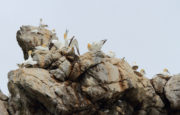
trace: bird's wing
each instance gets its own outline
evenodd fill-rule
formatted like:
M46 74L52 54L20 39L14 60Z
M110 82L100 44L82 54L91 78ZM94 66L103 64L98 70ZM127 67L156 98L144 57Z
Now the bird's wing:
M70 47L71 49L74 45L76 47L78 55L80 55L78 42L77 39L73 39L70 45Z
M73 36L70 40L70 42L68 46L70 47L71 44L75 36Z
M64 47L62 43L59 41L55 41L54 44L58 49L62 49L60 48Z
M101 47L102 46L106 43L107 39L102 40L100 42Z

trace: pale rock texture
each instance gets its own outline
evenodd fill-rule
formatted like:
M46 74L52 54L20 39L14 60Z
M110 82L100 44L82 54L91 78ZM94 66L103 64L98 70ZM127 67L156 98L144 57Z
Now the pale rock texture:
M27 57L27 53L30 49L34 52L32 54L33 60L38 62L36 65L27 67L20 67L16 70L10 71L8 74L8 87L10 94L9 98L0 92L0 112L4 115L71 115L69 114L78 115L85 115L83 114L92 115L96 114L99 115L158 115L179 114L179 95L180 79L179 75L163 78L163 76L157 76L150 80L137 71L134 71L125 59L111 58L101 51L95 52L88 52L79 56L75 54L74 50L70 51L65 48L59 49L55 48L51 42L52 39L57 39L56 34L45 28L41 28L32 26L22 26L17 33L17 40L24 53L25 60ZM47 51L35 50L35 47L44 44L50 49ZM166 106L170 103L171 106Z
M24 54L24 58L26 59L28 58L28 54L26 53L30 50L33 50L36 46L40 46L40 45L44 44L48 46L49 45L51 40L54 39L58 39L56 35L56 34L45 28L43 28L32 26L23 26L19 28L21 29L17 32L17 40L22 49Z
M180 74L178 75L176 75L171 78L167 83L165 87L165 94L171 105L171 108L176 110L180 110Z
M8 97L1 92L1 89L0 91L0 115L9 115L7 109L8 105L7 107L7 103Z

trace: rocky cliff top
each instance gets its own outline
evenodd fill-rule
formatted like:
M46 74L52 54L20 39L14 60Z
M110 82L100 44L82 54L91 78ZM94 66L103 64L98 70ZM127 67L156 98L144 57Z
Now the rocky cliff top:
M158 74L151 79L147 79L142 73L135 70L131 67L126 60L113 57L110 57L101 51L93 52L88 52L78 56L73 50L69 52L65 48L59 49L50 43L53 40L58 40L56 33L49 30L44 27L22 26L17 33L17 40L24 54L24 58L28 60L28 51L32 49L32 59L37 62L37 64L25 66L20 64L19 69L8 72L8 87L10 94L9 98L0 91L0 113L3 115L62 115L70 114L79 115L89 114L109 115L166 115L170 114L175 115L180 115L180 75L169 76L169 75ZM44 44L51 50L37 50L35 46L40 46Z

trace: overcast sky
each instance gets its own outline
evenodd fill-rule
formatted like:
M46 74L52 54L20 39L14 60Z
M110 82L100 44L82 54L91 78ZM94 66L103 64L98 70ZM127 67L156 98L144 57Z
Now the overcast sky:
M161 72L166 66L172 74L176 74L180 72L180 1L178 0L0 0L0 35L1 43L0 47L1 51L0 64L0 89L6 94L8 94L7 83L8 82L7 73L11 70L17 69L16 63L19 63L23 61L23 54L16 40L16 33L21 25L39 25L39 18L43 18L44 23L48 24L51 29L55 28L59 38L62 39L65 28L69 29L69 35L75 35L79 42L81 54L87 51L86 43L105 39L109 39L103 48L104 53L110 50L115 52L117 56L121 58L124 57L130 64L136 61L140 68L144 68L147 74L146 76L150 78L157 73Z

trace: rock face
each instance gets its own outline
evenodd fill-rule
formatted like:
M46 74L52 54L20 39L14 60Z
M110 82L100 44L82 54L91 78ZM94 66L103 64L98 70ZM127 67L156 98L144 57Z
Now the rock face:
M0 89L0 114L5 115L9 115L7 110L8 106L7 107L8 102L7 104L8 98L8 97L4 95L1 91Z
M151 81L144 76L139 74L138 71L133 71L132 67L123 59L111 58L102 52L88 52L80 56L76 55L73 51L68 52L66 49L56 49L51 43L51 39L57 39L56 34L45 28L26 26L22 26L17 33L17 40L24 53L24 58L27 59L29 50L33 51L32 55L33 59L37 61L37 65L29 67L21 67L8 73L8 78L9 80L8 85L10 96L8 97L4 95L0 92L0 113L4 115L67 115L71 114L78 115L90 114L109 115L158 115L179 114L180 104L179 94L180 83L179 85L180 77L179 75L163 79L163 75L154 77ZM35 50L35 47L44 44L50 49L49 51ZM170 103L171 106L166 106Z
M171 78L167 83L165 87L165 94L171 105L171 108L176 110L180 110L180 74L178 75L176 75Z

